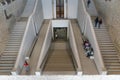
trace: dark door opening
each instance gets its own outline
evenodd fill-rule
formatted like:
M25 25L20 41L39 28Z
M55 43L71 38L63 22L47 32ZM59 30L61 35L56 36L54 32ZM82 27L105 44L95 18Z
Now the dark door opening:
M67 40L67 27L61 27L63 28L59 27L58 28L54 28L54 39L57 40Z

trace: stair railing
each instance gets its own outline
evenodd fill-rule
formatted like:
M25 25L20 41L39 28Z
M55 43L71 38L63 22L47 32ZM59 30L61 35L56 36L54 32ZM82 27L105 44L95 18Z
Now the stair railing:
M20 47L16 60L13 70L11 72L12 75L16 75L20 74L23 68L23 65L25 61L25 58L29 50L29 49L34 41L35 38L37 33L38 33L39 30L42 24L43 20L43 14L41 10L42 9L41 0L36 0L34 9L32 13L28 19L28 20L25 31L23 37Z
M83 35L88 38L89 42L90 41L92 48L93 46L94 54L94 60L99 73L102 74L107 74L107 73L103 60L100 50L100 48L99 48L95 33L93 27L92 21L90 16L87 11L85 7L84 1L82 0L77 0L79 1L78 4L78 22L82 31Z
M71 22L70 20L69 31L69 36L70 46L72 50L72 52L74 56L75 62L77 63L77 67L76 65L77 69L76 68L77 71L77 75L82 75L83 74L82 69L82 67L79 54L76 41L75 42L75 37L72 26Z
M40 55L37 63L36 71L35 74L37 75L41 75L42 73L43 67L45 66L43 66L45 63L47 57L45 57L49 54L47 54L51 44L52 38L52 29L51 22L52 24L51 20L48 25L48 28L46 33L45 38L42 45L41 44L42 47L40 53L39 51Z

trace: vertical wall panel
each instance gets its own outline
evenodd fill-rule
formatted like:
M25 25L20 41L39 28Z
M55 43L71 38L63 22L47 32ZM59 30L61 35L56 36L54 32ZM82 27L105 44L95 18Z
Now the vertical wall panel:
M43 9L44 19L50 19L54 16L51 15L53 14L52 11L52 0L42 0L42 5Z

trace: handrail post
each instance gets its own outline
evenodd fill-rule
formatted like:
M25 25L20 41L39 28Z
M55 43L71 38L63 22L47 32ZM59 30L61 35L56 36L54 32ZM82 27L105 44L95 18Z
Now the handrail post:
M37 69L35 73L36 76L41 76L42 72L42 70L38 69Z

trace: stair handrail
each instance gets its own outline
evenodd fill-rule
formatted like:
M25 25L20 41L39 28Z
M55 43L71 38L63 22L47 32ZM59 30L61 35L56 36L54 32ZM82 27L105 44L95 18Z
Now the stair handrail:
M72 53L73 53L75 60L75 62L77 63L77 66L76 67L78 68L76 70L77 70L77 75L82 75L83 72L82 71L81 59L80 59L80 55L79 55L78 48L77 48L77 44L75 39L75 34L74 35L73 28L72 27L71 21L69 21L70 25L69 25L69 36L70 36L70 32L72 37L69 38L69 41L72 41L70 42L71 48L72 49ZM74 46L74 47L73 47ZM72 47L73 47L73 48Z
M80 12L84 15L81 17L85 18L83 19L83 23L80 24L79 22L80 26L83 25L81 26L86 26L82 29L84 29L83 34L84 32L84 35L88 37L89 41L92 42L91 44L94 50L94 55L95 53L94 57L95 55L95 62L98 70L100 74L106 74L107 72L104 64L102 55L101 54L97 39L96 40L96 35L94 31L93 26L90 15L89 14L86 9L85 4L83 0L78 0L82 2L77 2L82 4L82 8L81 7L79 8L83 9L82 11L84 12ZM89 29L90 32L89 33L91 32L92 40L91 37L87 36L90 35L90 34L86 34L89 32L85 31L85 28L87 31L86 27L89 28L90 30ZM89 21L89 25L87 24ZM90 27L87 27L88 26Z
M17 59L15 63L14 67L11 73L13 75L15 75L20 74L21 70L22 70L25 59L26 55L28 51L27 51L24 53L22 53L22 50L25 50L23 48L25 41L26 36L27 38L27 34L29 27L33 25L34 29L35 27L33 23L33 19L33 18L35 14L37 6L39 3L40 2L37 2L41 0L37 0L35 2L35 6L33 10L31 15L29 16L25 30L24 34L23 35L22 41L20 46L18 54L16 59ZM34 32L36 35L35 29ZM34 38L36 36L35 34ZM29 24L31 24L32 22L32 25ZM21 62L21 60L22 60L22 61Z
M41 51L38 53L40 53L39 58L37 63L36 70L35 74L37 75L37 72L40 76L42 72L44 66L42 65L44 65L46 60L46 56L48 56L48 54L47 54L51 44L52 38L52 26L51 25L52 21L50 20L48 24L48 27L46 33L45 38L42 45ZM48 40L48 41L47 42L47 40Z
M89 22L90 20L90 26L91 24L90 28L91 27L90 29L92 30L95 41L96 45L99 55L100 58L98 59L102 59L100 61L102 65L101 69L102 68L101 70L104 72L100 74L107 74L107 72L103 59L101 52L99 47L98 42L96 38L96 35L94 30L94 26L93 26L91 18L85 7L84 1L82 0L83 2L85 11L88 16ZM96 61L96 63L97 63L97 62Z

